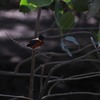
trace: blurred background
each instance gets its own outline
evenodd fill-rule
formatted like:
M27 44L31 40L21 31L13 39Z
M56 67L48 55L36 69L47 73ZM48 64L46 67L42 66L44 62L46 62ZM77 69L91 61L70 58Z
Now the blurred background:
M13 43L9 37L7 37L6 33L22 45L28 44L27 43L28 41L33 38L35 25L35 21L37 16L37 11L29 12L31 13L26 14L19 12L19 1L21 0L1 0L0 3L0 49L1 47L0 52L0 64L3 64L4 67L6 63L7 65L8 66L10 62L15 64L19 62L22 59L27 57L31 55L31 51L26 48L24 47L26 46L22 46L22 47L17 45ZM43 30L49 28L52 23L53 22L49 20L52 18L51 12L50 14L50 11L47 11L43 10L41 16L40 26L40 30ZM11 63L10 67L13 66Z
M28 62L22 64L22 66L19 72L24 73L30 73L31 58L31 50L29 49L25 46L28 42L29 40L33 38L35 26L36 19L37 15L37 11L34 11L27 14L22 14L24 13L19 12L19 4L20 0L0 0L0 94L19 95L21 95L28 96L29 84L29 77L21 77L12 73L8 73L14 71L17 64L21 61L27 58L29 58ZM42 63L46 63L50 61L52 62L57 61L69 60L73 58L70 57L61 49L60 44L61 40L55 37L59 35L59 33L55 31L51 31L46 34L47 43L46 41L46 43L43 50L47 52L47 56L50 56L50 59L40 55L36 59L37 61L36 66L38 66ZM88 20L85 19L87 18L82 18L72 31L72 32L76 32L74 36L77 39L81 46L80 45L81 48L91 43L90 36L93 36L93 34L88 34L88 32L92 32L97 33L99 29L100 16L98 17L92 18ZM86 80L79 81L69 82L58 84L57 88L53 90L55 93L60 92L85 91L100 92L100 88L98 80L100 77L97 80L96 77L94 82L94 78L91 80L86 79ZM59 68L57 72L53 73L61 78L62 76L67 77L73 75L84 74L85 72L100 71L100 68L98 67L99 63L83 62L79 61L81 62L69 64L68 66L60 69ZM42 9L41 17L40 22L40 31L46 30L47 29L51 27L54 22L54 19L50 10L48 10ZM35 81L36 88L35 86L34 92L35 98L38 97L39 89L39 83L40 79L36 76ZM75 56L76 57L83 55L92 50L91 49L90 47L89 49L87 49L82 52L76 53ZM67 44L70 48L74 50L79 49L79 48L68 42ZM19 99L13 98L13 99L0 96L0 100L21 100ZM77 23L81 15L80 13L76 13L76 17L75 22ZM10 39L6 34L6 33L12 38L20 44L20 45L17 44ZM49 73L50 69L49 70L47 66L46 75ZM62 98L62 99L58 98L57 100L66 100L66 99ZM76 100L74 99L76 98L70 99L70 96L68 100ZM81 96L79 100L89 100L87 99L81 99ZM94 96L94 100L100 100L95 98ZM79 99L79 96L75 97ZM52 53L48 53L49 52L54 52ZM90 99L92 100L91 97L90 95ZM48 67L50 67L50 68L54 65ZM95 47L91 48L94 49L94 48Z
M23 95L27 94L28 96L28 91L29 77L24 79L24 78L15 77L17 78L15 79L14 80L13 76L7 75L6 77L5 72L3 74L2 71L14 71L15 67L18 63L24 59L25 59L31 56L31 50L26 47L25 45L33 38L35 26L35 23L37 15L37 11L29 12L31 13L26 14L19 12L19 4L20 0L0 0L0 94L5 94ZM40 30L42 30L46 29L50 27L52 23L52 16L50 11L48 11L42 10L42 12L40 22ZM27 66L27 65L24 65L22 72L24 70L26 73L27 71L27 69L30 73L30 64L31 62L28 63L28 68L25 69L24 67ZM19 46L11 40L6 34L6 33L16 41L20 44ZM10 98L0 96L0 100L7 100ZM22 84L24 83L25 85Z

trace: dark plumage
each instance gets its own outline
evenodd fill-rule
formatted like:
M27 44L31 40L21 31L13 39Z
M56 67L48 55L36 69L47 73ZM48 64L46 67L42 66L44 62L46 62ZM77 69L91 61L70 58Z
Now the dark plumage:
M43 35L39 35L39 39L42 40L46 39L44 38Z
M40 38L31 39L33 40L29 41L29 43L25 46L31 47L32 49L36 49L35 48L43 45L44 44L44 40L43 42L44 38L41 34L39 37Z
M39 40L33 39L30 41L29 42L27 45L29 47L36 44L38 41Z

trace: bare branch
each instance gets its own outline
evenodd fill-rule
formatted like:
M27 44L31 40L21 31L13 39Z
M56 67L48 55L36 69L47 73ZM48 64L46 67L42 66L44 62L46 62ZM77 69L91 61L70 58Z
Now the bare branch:
M61 78L57 79L56 79L48 81L48 83L57 82L66 81L70 81L79 80L91 78L95 77L100 76L100 72L90 72L92 73L88 73L77 75L71 76L67 78L59 79Z
M52 97L59 97L71 95L85 95L96 96L100 96L100 93L87 92L71 92L67 93L61 93L57 94L47 95L43 97L42 96L42 100L50 99L51 98L52 100Z
M7 97L16 98L29 100L31 99L29 97L21 96L9 95L0 94L0 97Z
M44 86L41 91L39 95L39 96L38 100L41 100L42 97L46 88L48 84L49 78L53 73L55 70L61 67L70 63L79 61L79 60L84 58L89 55L97 51L98 50L100 50L100 48L93 50L85 55L81 56L71 60L67 61L63 63L58 64L53 67L48 74L48 76L44 84Z

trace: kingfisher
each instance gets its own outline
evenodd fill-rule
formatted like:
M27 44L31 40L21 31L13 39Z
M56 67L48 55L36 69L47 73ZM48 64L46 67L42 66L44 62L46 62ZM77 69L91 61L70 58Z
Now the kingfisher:
M44 41L44 37L41 35L39 35L39 38L35 38L29 41L29 42L26 46L31 48L34 49L43 45L44 43L43 39Z

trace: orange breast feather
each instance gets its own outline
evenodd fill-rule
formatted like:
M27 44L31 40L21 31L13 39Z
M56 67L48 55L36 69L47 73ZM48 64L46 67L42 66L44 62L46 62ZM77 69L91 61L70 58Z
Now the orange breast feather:
M39 40L35 43L35 44L31 46L32 49L36 49L35 48L43 45L45 43L43 41Z

